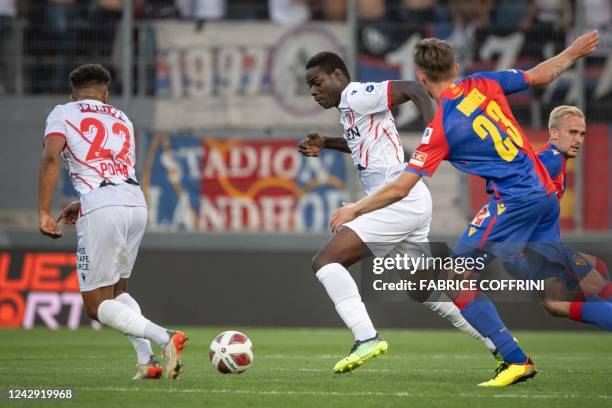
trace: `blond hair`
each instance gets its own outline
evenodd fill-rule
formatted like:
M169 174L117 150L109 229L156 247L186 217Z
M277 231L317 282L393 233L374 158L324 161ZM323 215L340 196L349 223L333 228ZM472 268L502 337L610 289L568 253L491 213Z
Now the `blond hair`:
M581 118L585 118L584 114L578 107L565 105L562 105L557 107L552 110L549 116L548 129L559 129L561 119L566 116L576 116Z

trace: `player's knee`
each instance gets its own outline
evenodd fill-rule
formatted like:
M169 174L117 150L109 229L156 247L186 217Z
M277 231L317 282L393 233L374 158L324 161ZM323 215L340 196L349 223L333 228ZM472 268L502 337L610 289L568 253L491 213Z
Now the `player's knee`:
M98 319L97 313L98 311L99 304L91 304L94 302L92 302L88 304L86 302L85 306L85 310L88 316L92 319L97 321Z
M82 298L84 302L84 306L86 313L90 318L98 321L98 310L100 305L102 301L106 300L105 298L95 297Z
M327 265L331 263L340 263L340 261L331 256L327 255L326 251L322 250L317 253L312 259L311 266L314 273L318 272L322 268Z
M313 257L311 261L311 267L314 273L318 272L318 270L322 268L325 264L321 256L320 252L313 256Z

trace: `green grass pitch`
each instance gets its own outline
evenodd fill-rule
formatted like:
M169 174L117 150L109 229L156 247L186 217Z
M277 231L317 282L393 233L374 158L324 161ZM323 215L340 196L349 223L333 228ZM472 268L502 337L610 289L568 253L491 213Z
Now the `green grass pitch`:
M525 406L548 407L612 407L612 338L607 333L515 332L526 351L532 355L540 371L534 380L503 389L481 389L476 384L492 377L494 360L481 344L457 331L382 330L390 345L389 354L372 361L352 374L334 375L331 370L336 361L346 354L353 342L349 330L311 329L260 329L235 327L245 333L253 340L255 357L253 365L246 373L238 375L221 375L213 369L208 358L208 345L221 328L185 328L190 340L184 355L185 370L179 380L131 381L135 368L135 355L126 337L108 329L97 332L89 329L49 331L45 329L0 331L0 405L116 407L124 408L149 406L160 407L396 407L510 407ZM75 400L58 402L7 401L7 390L16 388L73 389Z

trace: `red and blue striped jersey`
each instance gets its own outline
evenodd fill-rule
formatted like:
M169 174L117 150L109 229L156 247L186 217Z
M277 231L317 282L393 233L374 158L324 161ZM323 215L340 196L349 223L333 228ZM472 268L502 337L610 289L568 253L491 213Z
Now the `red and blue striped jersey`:
M488 193L500 198L509 198L537 194L549 194L555 191L553 183L544 166L537 157L533 149L510 110L506 95L526 89L528 85L528 78L526 73L516 70L498 72L479 73L458 81L442 93L436 115L425 131L420 144L407 165L406 170L431 177L442 160L447 160L460 171L479 176L485 179Z
M549 175L551 178L555 187L558 199L561 200L566 189L566 159L564 154L553 144L547 144L546 146L536 151L537 156L543 164L547 170Z

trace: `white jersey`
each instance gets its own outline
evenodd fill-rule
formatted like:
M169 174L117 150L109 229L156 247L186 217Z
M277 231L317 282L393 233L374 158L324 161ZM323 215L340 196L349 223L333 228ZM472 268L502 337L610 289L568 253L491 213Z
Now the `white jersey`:
M96 100L82 100L61 105L57 105L49 115L46 122L45 139L50 136L62 136L65 140L65 148L62 155L75 189L80 195L82 213L85 214L99 208L112 205L138 206L146 207L146 203L141 189L136 185L135 164L135 142L133 125L127 116L121 111L112 106Z
M344 129L344 136L351 151L351 155L355 165L359 171L359 176L366 196L372 193L404 169L404 153L399 135L395 126L394 119L390 109L392 104L390 94L391 80L378 83L365 83L353 82L349 83L342 93L339 108L341 115L340 121Z

